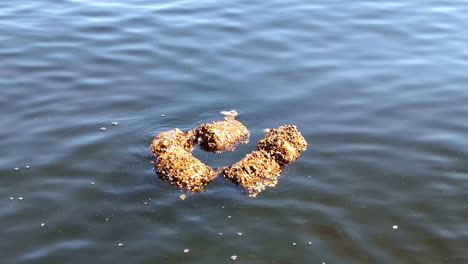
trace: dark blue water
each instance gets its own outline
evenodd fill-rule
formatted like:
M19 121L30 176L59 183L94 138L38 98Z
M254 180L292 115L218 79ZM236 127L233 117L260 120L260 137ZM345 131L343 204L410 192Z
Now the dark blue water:
M331 263L468 263L468 16L468 7L465 1L252 1L155 1L65 0L19 1L5 0L0 3L0 235L0 260L1 264L20 263L269 263L274 264ZM210 166L219 167L235 163L255 148L255 143L264 136L262 129L288 124L296 125L310 144L309 149L284 172L277 187L268 189L256 198L249 198L220 178L211 183L205 192L180 199L181 191L156 177L146 151L157 133L177 127L186 130L220 118L219 111L235 109L241 113L239 118L251 131L251 143L231 152L215 155L198 150L193 153Z

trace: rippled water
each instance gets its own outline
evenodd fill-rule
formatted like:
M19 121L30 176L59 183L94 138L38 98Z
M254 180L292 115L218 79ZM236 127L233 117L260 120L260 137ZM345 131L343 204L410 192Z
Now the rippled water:
M71 0L15 1L8 0L0 2L0 111L1 115L0 140L0 263L230 263L232 254L237 256L236 263L270 263L277 264L324 263L468 263L468 106L468 8L465 1L276 1L149 1ZM253 149L256 141L263 137L262 129L288 124L296 124L310 144L308 151L281 176L279 185L252 200L219 178L209 185L206 192L179 199L180 190L156 178L147 151L152 138L160 132L177 127L187 131L201 123L220 119L219 110L236 109L252 134L251 143L231 152L218 155L196 151L195 155L213 167L221 167L236 162Z

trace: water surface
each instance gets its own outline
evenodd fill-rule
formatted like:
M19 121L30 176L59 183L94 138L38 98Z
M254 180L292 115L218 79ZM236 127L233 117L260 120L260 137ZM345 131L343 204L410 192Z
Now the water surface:
M468 9L464 1L304 1L153 1L143 0L115 1L67 0L17 1L5 0L0 3L0 111L1 115L0 140L0 261L6 263L231 263L231 255L237 255L236 263L298 264L303 263L468 263L468 140L468 87ZM287 168L278 185L252 200L221 179L216 179L205 192L180 199L181 190L157 179L147 153L152 138L159 133L177 127L185 131L220 118L219 111L233 108L241 113L239 119L252 131L251 143L239 147L237 151L215 155L198 150L193 153L210 166L219 167L234 163L255 148L255 143L265 135L261 129L296 124L311 145L301 158Z

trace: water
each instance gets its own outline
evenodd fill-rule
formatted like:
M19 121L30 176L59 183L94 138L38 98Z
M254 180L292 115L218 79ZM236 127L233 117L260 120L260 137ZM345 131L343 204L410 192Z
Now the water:
M71 0L15 1L8 0L0 2L0 111L1 115L0 136L0 257L1 263L232 263L231 256L237 255L236 263L298 264L303 263L468 263L468 143L467 139L468 65L468 9L464 1L304 1L149 1ZM310 144L309 149L280 176L280 184L252 200L221 179L216 179L205 192L180 199L181 191L157 178L147 153L152 138L160 132L177 127L186 130L220 118L219 110L236 109L241 113L240 120L252 131L251 144L240 146L237 151L216 155L197 150L194 154L210 166L219 167L234 163L254 149L255 142L264 136L262 129L288 124L296 124Z

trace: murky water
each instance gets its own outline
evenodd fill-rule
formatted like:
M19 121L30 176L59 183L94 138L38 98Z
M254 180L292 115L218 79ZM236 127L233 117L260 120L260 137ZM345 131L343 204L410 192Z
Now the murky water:
M105 0L17 1L6 0L0 3L0 139L0 263L230 263L233 255L237 256L235 263L301 264L306 263L468 263L468 33L468 9L465 1L275 1L109 1ZM219 110L236 109L241 113L240 120L252 131L251 143L231 152L216 155L197 150L194 154L210 166L219 167L234 163L255 148L255 144L264 134L261 129L296 124L310 144L309 149L280 176L280 184L252 200L220 178L209 185L206 192L180 199L181 190L157 179L147 153L152 138L160 132L176 127L185 130L220 118Z

